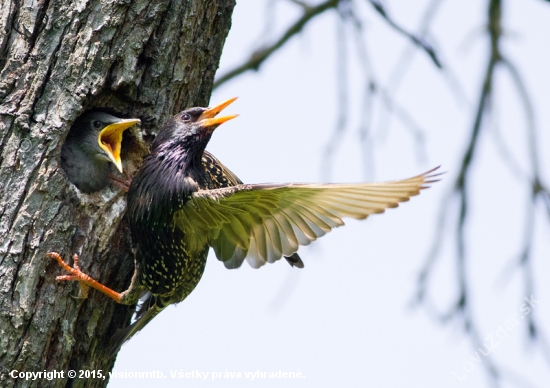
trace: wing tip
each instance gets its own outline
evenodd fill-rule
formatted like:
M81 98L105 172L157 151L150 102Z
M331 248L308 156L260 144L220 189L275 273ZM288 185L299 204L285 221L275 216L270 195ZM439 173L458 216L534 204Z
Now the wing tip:
M447 173L448 172L444 171L435 172L441 168L441 165L440 165L433 168L416 177L421 178L422 178L422 185L419 187L421 191L422 190L431 187L430 185L437 182L441 180L443 175Z

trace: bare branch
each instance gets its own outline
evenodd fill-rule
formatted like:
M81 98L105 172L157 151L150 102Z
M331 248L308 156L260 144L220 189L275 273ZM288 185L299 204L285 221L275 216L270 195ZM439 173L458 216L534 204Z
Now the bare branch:
M396 65L390 73L388 80L386 88L390 94L395 94L401 82L404 78L410 66L415 55L418 51L414 45L407 45L404 49ZM442 70L442 74L448 84L450 89L458 102L463 106L470 107L466 93L458 78L447 64ZM423 38L429 35L430 26L442 4L444 0L432 0L426 7L420 21L417 35ZM436 42L435 38L431 37L432 42ZM438 50L440 57L443 51Z
M442 209L448 204L451 198L457 195L459 200L459 217L456 230L457 254L457 278L459 289L459 294L454 304L446 315L441 318L447 320L459 315L463 321L465 330L469 333L473 345L476 349L482 345L471 311L466 271L466 248L465 227L469 212L469 192L468 187L469 175L477 148L479 137L482 127L483 119L490 111L490 105L494 79L495 69L502 59L499 46L501 34L501 0L490 0L489 7L489 32L491 44L490 54L475 114L470 136L470 140L462 159L459 173L451 193L443 200ZM435 241L425 266L419 277L419 285L418 296L422 299L424 291L426 278L431 271L435 255L439 249L441 243ZM500 374L499 369L488 356L484 365L494 384L498 385ZM440 222L444 222L445 216L440 216ZM442 238L438 231L435 238Z
M257 72L265 60L278 50L289 40L294 36L301 32L308 22L317 16L328 10L336 8L338 6L339 0L328 0L316 6L305 8L301 17L292 25L291 25L279 39L273 43L257 50L252 53L248 60L218 78L214 83L214 89L233 78L247 71L253 70Z
M502 57L502 63L512 78L525 112L527 124L527 131L529 152L528 153L531 159L531 169L533 175L529 182L531 189L531 200L528 206L526 220L526 226L524 230L524 240L522 252L520 256L520 260L524 281L525 295L534 295L533 273L531 255L535 225L535 207L537 204L537 199L540 195L544 201L547 196L547 191L542 185L539 173L540 169L539 162L537 142L537 137L533 106L524 82L516 66L509 59ZM535 320L534 313L527 315L528 332L531 340L538 341L546 361L550 364L550 346L547 341L545 336Z
M533 106L524 82L516 66L509 60L505 57L502 57L501 60L503 65L508 71L511 76L519 95L520 100L522 103L525 111L527 124L528 140L529 152L531 159L531 166L533 170L534 180L539 181L539 161L537 147L537 139L534 116Z
M424 50L429 56L434 64L439 68L443 67L435 51L432 46L421 37L419 37L407 31L402 27L395 22L388 14L384 6L377 0L367 0L374 8L388 23L388 24L398 32L403 35L410 39L414 44Z
M447 209L452 198L452 193L445 196L440 206L439 215L436 224L434 237L432 240L433 242L424 265L423 266L418 276L417 283L416 303L424 303L426 299L426 290L429 276L431 273L431 269L436 260L439 255L444 239L444 234L446 230Z
M266 36L270 36L274 28L275 22L276 22L275 18L276 12L273 12L277 2L277 0L267 0L266 5L264 11L264 18L265 22L263 28L263 29L258 38L257 43L253 44L253 46L257 46L261 45Z
M407 45L404 49L396 65L390 73L387 89L395 92L398 86L404 78L405 75L412 62L412 58L417 51L414 45ZM420 24L418 35L422 38L428 34L429 27L438 10L443 2L443 0L432 0L425 9Z
M419 162L425 162L427 159L427 154L425 146L425 138L424 131L408 111L394 100L386 90L380 88L379 92L381 100L385 105L388 110L393 112L398 119L403 123L405 128L409 130L416 144L415 148L417 155L416 155Z
M491 133L493 137L493 142L501 158L508 166L509 171L520 181L526 181L530 182L531 178L522 168L519 162L514 156L512 152L503 139L500 132L499 126L496 122L491 129Z
M403 51L395 67L390 73L388 84L385 88L378 86L377 88L381 90L382 101L386 109L382 110L379 127L383 129L389 126L389 121L393 115L398 118L411 133L415 141L417 161L424 162L427 158L427 153L425 149L425 145L424 132L419 124L415 121L410 113L403 107L396 103L393 97L396 93L399 85L403 79L412 61L413 56L417 51L414 46L407 46ZM428 32L429 26L443 1L441 0L432 0L425 9L424 13L421 19L419 31L419 36L424 37ZM443 74L447 74L446 70Z
M337 41L336 50L338 54L336 58L337 75L336 79L337 83L337 98L338 110L336 122L331 139L325 148L322 169L323 180L329 181L330 175L330 168L333 154L336 150L341 142L343 134L346 129L348 120L348 94L347 63L348 57L347 48L345 40L345 15L340 13L341 16L337 25Z
M362 25L361 21L354 12L353 3L349 3L350 7L339 11L343 21L350 21L353 28L353 36L360 63L364 73L364 101L359 130L366 179L372 179L373 165L372 152L374 137L371 132L371 126L373 118L373 108L376 98L403 123L405 128L411 133L416 145L417 157L420 161L426 160L425 140L424 131L405 108L396 102L394 98L383 88L375 77L373 67L366 49L367 45L363 37ZM339 31L337 40L338 73L337 79L339 87L339 95L338 100L339 106L337 124L332 136L325 149L322 171L328 172L332 156L340 144L341 137L347 122L347 92L344 87L347 83L344 60L347 56L345 49L344 23Z
M306 10L309 8L311 8L311 6L304 1L298 0L288 0L288 1L293 3L301 7Z
M376 81L374 78L373 67L368 54L366 41L363 35L362 22L356 14L353 8L350 8L349 16L353 27L353 36L358 57L358 59L365 76L363 90L363 99L358 132L359 132L359 139L361 146L361 153L363 160L364 180L374 180L374 137L372 133L372 126L374 115L374 106L376 94Z

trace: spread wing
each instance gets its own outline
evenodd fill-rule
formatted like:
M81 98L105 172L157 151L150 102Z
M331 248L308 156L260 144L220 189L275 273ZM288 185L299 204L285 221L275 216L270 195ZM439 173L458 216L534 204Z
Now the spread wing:
M399 202L407 201L437 179L433 169L423 174L404 180L380 183L338 184L245 184L213 190L198 190L183 208L177 212L174 219L175 225L183 229L185 233L195 234L212 246L218 259L224 262L226 268L238 268L246 258L252 267L258 268L268 262L272 263L284 256L292 256L300 246L305 246L338 226L344 225L343 218L365 219L372 214L384 212L388 208L397 207Z

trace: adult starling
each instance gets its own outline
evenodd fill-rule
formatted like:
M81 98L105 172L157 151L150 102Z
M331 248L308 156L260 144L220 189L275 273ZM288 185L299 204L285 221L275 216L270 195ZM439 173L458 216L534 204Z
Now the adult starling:
M69 180L82 192L91 193L106 187L110 182L111 162L122 174L122 165L120 157L121 146L123 131L135 124L140 123L140 119L122 119L103 112L96 111L83 114L74 123L63 145L61 153L61 166L66 173Z
M127 212L133 240L136 246L136 270L129 289L118 293L98 283L80 271L76 254L74 268L67 265L57 253L49 253L70 275L57 277L61 280L77 280L96 288L121 304L135 304L142 295L148 295L138 311L136 321L113 337L113 349L117 349L168 305L181 302L190 294L201 279L210 246L227 268L239 268L245 259L255 269L286 256L292 259L300 246L307 245L336 227L344 224L342 218L366 219L371 214L384 212L386 208L396 207L436 181L435 169L409 179L383 183L333 184L243 184L219 162L213 163L213 169L202 161L206 146L215 128L236 116L214 117L235 99L231 99L213 108L190 108L174 116L160 132L153 144L151 152L130 185Z

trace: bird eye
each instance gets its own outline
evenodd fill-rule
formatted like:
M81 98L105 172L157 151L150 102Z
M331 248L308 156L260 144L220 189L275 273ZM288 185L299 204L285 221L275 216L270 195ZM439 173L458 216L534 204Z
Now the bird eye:
M102 125L102 123L101 122L96 120L97 121L95 121L92 123L94 127L94 128L99 129Z
M189 114L185 113L187 114L182 115L182 120L187 121L191 119L191 118L190 114Z

